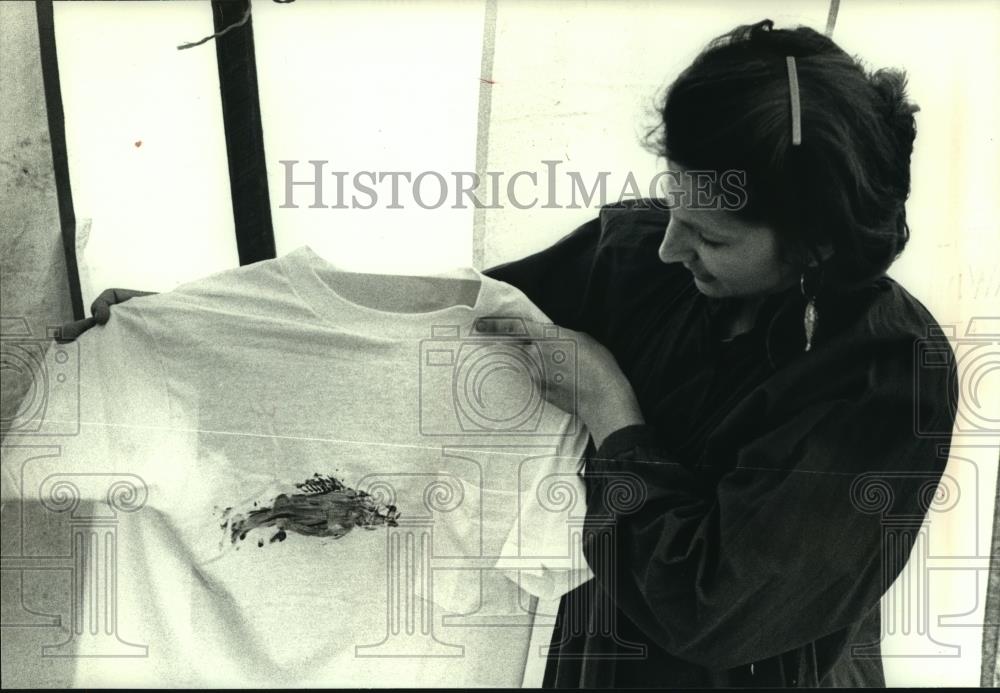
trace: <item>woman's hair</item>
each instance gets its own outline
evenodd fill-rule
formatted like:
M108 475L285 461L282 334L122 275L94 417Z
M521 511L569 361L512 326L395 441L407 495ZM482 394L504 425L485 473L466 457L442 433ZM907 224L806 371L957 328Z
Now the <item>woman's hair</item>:
M733 213L743 219L773 225L787 255L803 260L824 244L831 244L834 255L824 263L824 282L843 287L861 285L884 273L906 245L909 235L904 206L910 190L910 160L916 129L913 113L919 109L907 100L905 73L887 68L870 73L829 38L807 27L776 31L770 19L753 25L741 26L713 40L668 89L658 109L663 121L646 138L657 153L687 170L744 171L746 175L746 205ZM801 144L793 146L787 55L796 58L801 109Z

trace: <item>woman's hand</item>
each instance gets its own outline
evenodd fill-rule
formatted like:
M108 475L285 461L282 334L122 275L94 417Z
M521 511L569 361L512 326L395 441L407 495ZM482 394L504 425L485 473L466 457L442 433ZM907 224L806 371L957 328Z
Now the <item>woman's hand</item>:
M587 334L559 327L556 339L571 341L575 346L577 380L562 377L553 369L540 369L535 386L539 388L544 398L561 409L580 418L591 434L597 447L613 432L630 425L643 424L644 420L632 387L609 350ZM505 337L504 342L525 345L553 339L549 332L554 327L523 318L486 318L477 320L476 334L494 334Z
M136 297L151 295L156 292L148 292L116 288L104 290L96 299L91 306L92 317L64 324L55 338L56 342L65 343L74 341L81 335L95 325L105 325L110 318L111 307Z

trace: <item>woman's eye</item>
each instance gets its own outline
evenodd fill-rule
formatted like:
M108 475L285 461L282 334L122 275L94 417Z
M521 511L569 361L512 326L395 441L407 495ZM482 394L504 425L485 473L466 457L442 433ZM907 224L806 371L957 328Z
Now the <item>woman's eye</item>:
M699 240L705 245L709 247L719 247L725 244L719 242L713 241L699 234Z

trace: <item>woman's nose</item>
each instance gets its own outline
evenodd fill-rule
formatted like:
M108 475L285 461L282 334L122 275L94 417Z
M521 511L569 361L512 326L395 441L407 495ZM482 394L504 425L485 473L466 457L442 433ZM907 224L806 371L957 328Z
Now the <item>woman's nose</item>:
M660 246L658 254L662 262L667 263L682 262L690 258L691 254L691 250L684 236L683 232L679 231L675 224L672 220L666 228L663 240Z

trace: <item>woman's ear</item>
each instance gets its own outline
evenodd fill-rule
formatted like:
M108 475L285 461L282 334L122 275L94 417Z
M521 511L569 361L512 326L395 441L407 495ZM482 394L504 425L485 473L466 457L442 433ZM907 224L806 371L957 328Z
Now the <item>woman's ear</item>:
M815 267L822 263L827 261L834 253L834 248L832 242L826 242L815 245L803 250L800 256L799 267Z
M819 256L820 260L825 262L827 260L834 254L834 249L832 243L827 242L819 245L816 250Z

